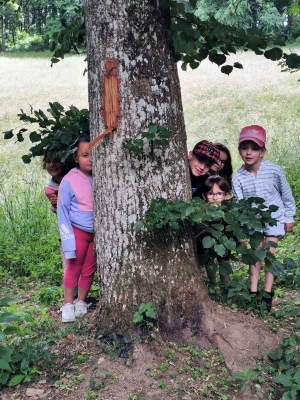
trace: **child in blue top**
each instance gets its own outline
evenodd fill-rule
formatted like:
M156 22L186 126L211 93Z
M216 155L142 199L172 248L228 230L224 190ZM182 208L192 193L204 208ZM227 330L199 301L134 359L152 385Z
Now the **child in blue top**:
M92 183L92 163L91 152L87 150L89 139L86 135L79 138L77 150L74 155L74 160L78 163L78 167L71 170L63 179L60 185L58 194L57 209L58 223L63 250L67 261L63 282L64 288L64 304L61 309L62 313L62 322L73 322L77 317L87 313L87 305L85 301L91 286L96 267L94 255L93 224L93 206ZM78 284L78 297L74 307L73 303L74 294Z
M243 128L239 137L239 153L245 164L239 169L233 179L233 183L232 196L239 200L251 197L260 197L265 200L264 204L268 207L275 204L279 209L271 214L277 221L277 226L267 226L263 231L265 238L265 242L271 241L277 243L284 233L292 231L294 224L293 216L295 215L296 208L293 196L282 169L277 165L263 159L266 151L265 145L266 137L266 131L260 126L256 125L252 125ZM269 271L265 271L265 284L264 288L268 295L263 299L267 306L269 313L271 309L273 293L272 288L274 277ZM250 293L258 294L258 282L261 265L259 262L254 265L250 266ZM273 246L270 250L275 254L275 249Z

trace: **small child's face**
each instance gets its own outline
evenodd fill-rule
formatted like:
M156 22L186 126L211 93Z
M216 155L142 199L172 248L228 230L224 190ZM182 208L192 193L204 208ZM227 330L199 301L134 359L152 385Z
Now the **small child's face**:
M45 161L45 166L47 171L51 177L59 177L64 175L64 166L60 160L59 158L52 158L54 159L47 158Z
M205 160L206 159L201 160L196 157L192 152L189 152L188 158L189 160L189 164L192 175L196 176L197 177L206 175L209 171L212 165L210 162Z
M85 175L90 176L92 175L92 157L91 150L87 150L88 144L90 143L84 142L80 142L78 147L77 150L77 154L75 157L75 161L79 163L79 168Z
M265 151L254 142L252 141L245 141L240 144L239 149L239 153L244 162L245 162L246 166L253 167L260 164L261 161L265 153Z
M225 192L215 183L213 186L211 191L207 193L203 194L204 199L208 202L210 203L221 202L228 199L229 194Z

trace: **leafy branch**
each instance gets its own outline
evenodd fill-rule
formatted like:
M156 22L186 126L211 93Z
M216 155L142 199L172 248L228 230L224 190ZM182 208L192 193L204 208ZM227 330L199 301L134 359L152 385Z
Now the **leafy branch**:
M261 248L260 243L265 239L261 231L267 225L275 226L276 220L272 218L271 213L277 210L277 206L272 205L267 208L264 204L264 198L252 197L238 201L233 199L220 203L218 207L199 198L194 198L189 202L178 201L169 202L164 199L152 200L149 209L141 220L136 223L135 228L136 233L143 228L150 231L156 229L160 229L166 226L177 231L184 221L194 226L196 236L200 237L205 252L197 257L201 265L212 264L216 257L222 257L229 252L233 251L228 256L230 260L240 258L244 264L253 265L259 261L264 261L267 269L274 275L281 275L287 270L295 269L295 262L289 258L285 258L282 264L269 249L278 245L271 241L266 243L266 249ZM229 263L227 269L223 264L224 273L232 273Z
M136 140L129 139L123 142L122 147L136 154L142 154L144 150L144 146L147 142L159 146L163 146L165 147L169 145L169 141L172 136L172 132L163 127L150 123L148 127L148 131L142 133L141 139L134 139Z
M50 108L46 109L50 115L46 115L42 110L31 110L30 116L22 111L18 114L20 121L27 123L37 123L41 129L32 131L22 127L16 134L12 129L4 132L4 139L9 139L16 138L18 142L23 142L25 131L33 145L29 150L29 153L22 156L23 163L30 163L32 158L38 156L42 156L46 148L50 155L57 156L65 163L68 163L71 154L75 152L76 142L79 136L85 133L89 134L89 112L86 108L80 110L74 106L70 106L67 111L59 102L49 103Z

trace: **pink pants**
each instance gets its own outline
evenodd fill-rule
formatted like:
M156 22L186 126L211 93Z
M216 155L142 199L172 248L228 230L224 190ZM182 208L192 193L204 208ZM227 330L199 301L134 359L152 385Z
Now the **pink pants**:
M81 230L73 226L74 236L75 234L76 250L76 258L72 259L67 259L66 268L64 274L63 285L67 288L76 288L77 286L85 290L89 290L91 286L96 268L96 264L94 254L94 244L93 233L89 233Z

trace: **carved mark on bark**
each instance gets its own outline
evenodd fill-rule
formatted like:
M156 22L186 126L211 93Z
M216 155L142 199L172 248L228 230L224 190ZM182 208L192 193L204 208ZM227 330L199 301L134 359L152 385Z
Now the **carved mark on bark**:
M120 118L120 107L119 84L119 79L117 75L118 65L117 60L113 59L105 59L105 71L102 83L103 99L103 104L99 111L103 118L104 122L105 129L103 133L97 137L91 142L87 148L89 150L97 145L109 134L116 130L119 124Z

